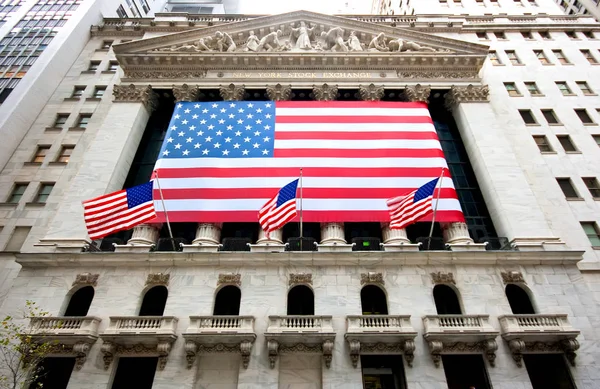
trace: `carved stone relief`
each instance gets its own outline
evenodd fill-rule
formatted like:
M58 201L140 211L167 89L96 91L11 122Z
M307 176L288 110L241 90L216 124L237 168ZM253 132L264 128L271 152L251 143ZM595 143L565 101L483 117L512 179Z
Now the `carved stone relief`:
M523 366L522 359L522 353L529 353L560 352L564 352L566 357L570 364L574 367L576 366L576 358L577 354L574 352L579 349L580 345L576 339L572 338L573 339L566 339L556 342L543 342L541 341L527 342L520 339L513 339L508 342L509 348L511 351L513 359L519 368Z
M275 369L276 362L279 355L283 353L322 353L325 364L328 369L331 365L334 343L332 340L328 339L319 344L311 344L299 343L292 345L288 345L280 344L277 340L271 339L267 341L267 344L270 367Z
M191 79L204 78L208 75L206 70L175 70L173 69L157 71L143 71L131 70L127 69L125 72L125 78L144 79Z
M509 271L507 272L501 272L501 276L503 281L505 284L510 283L526 283L522 273L517 271Z
M144 104L150 113L155 110L158 104L158 95L153 92L151 85L145 86L137 86L133 84L127 85L117 85L119 84L113 86L113 94L115 98L115 102L140 102Z
M449 109L453 108L456 105L462 103L485 102L489 102L489 88L487 85L479 86L475 86L471 84L465 87L452 86L449 92L446 94L445 99L446 107Z
M432 359L436 367L440 366L442 353L463 353L483 352L486 358L493 368L495 365L495 360L496 356L495 353L498 349L498 345L494 339L489 339L478 342L444 342L440 340L430 340L428 343Z
M445 273L439 272L432 272L430 274L432 278L433 283L436 284L456 284L454 277L452 272Z
M377 86L372 83L367 86L359 85L359 93L362 101L378 101L382 99L384 95L385 89L383 85Z
M101 347L101 351L103 354L104 369L108 370L115 356L119 355L132 356L158 356L158 370L164 370L167 362L168 356L171 350L171 343L167 342L161 342L156 345L146 345L142 344L128 345L120 345L110 342L104 342Z
M95 287L97 286L97 281L99 277L99 274L83 273L79 273L81 274L77 274L75 279L72 284L72 286L87 286L87 285Z
M313 92L316 100L321 101L332 101L336 99L338 91L338 85L331 86L326 83L319 86L313 84Z
M385 283L382 273L368 272L370 273L361 273L361 285L372 284L383 286Z
M189 102L197 100L199 94L199 90L198 86L189 86L188 84L184 84L180 86L173 85L173 94L176 101L187 101Z
M414 340L405 340L395 343L364 343L354 339L349 342L350 357L354 368L356 368L361 354L403 354L409 367L413 367L414 353L416 346Z
M281 85L279 83L273 86L271 85L267 85L266 90L268 96L270 100L277 101L283 101L290 100L292 91L292 85Z
M409 70L397 70L397 75L399 78L418 79L478 79L478 70L466 71L446 70L428 71L424 71L414 70L407 69Z
M86 361L93 342L95 341L89 342L78 342L74 344L54 343L48 345L47 355L64 356L75 356L75 370L80 371ZM24 357L24 363L26 366L29 362Z
M226 86L221 86L219 87L221 97L226 101L238 101L243 100L245 91L245 85L239 86L232 83Z
M419 84L412 86L406 86L404 93L404 95L408 101L415 102L420 102L429 103L429 98L431 91L431 86L424 86Z
M301 284L305 284L312 285L312 274L310 273L296 273L298 274L291 273L289 277L289 286L291 286Z
M153 274L148 274L146 281L146 286L151 286L149 285L155 286L159 285L168 286L170 278L170 274L156 273L151 273Z
M217 286L226 285L234 285L240 287L241 287L241 274L236 274L231 273L227 274L219 274L218 279Z
M249 364L253 342L249 340L242 340L239 344L233 345L220 343L214 344L203 344L188 340L185 344L186 360L188 369L191 369L198 355L204 354L223 353L239 353L242 358L242 364L245 370L247 369Z

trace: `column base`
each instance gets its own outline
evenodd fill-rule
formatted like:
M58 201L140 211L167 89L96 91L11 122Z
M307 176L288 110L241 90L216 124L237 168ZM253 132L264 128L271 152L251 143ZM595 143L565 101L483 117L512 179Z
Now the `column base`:
M484 243L476 243L468 242L466 243L448 243L446 244L452 252L453 251L486 251L486 244Z
M271 243L272 242L266 242L268 243L255 244L251 244L250 247L250 251L253 252L265 253L272 252L284 252L285 250L285 246L286 245L275 242Z
M183 244L181 245L182 249L182 251L187 253L194 252L218 252L222 245L220 244L210 244L206 243L204 244Z
M352 252L352 248L354 247L354 244L328 243L330 244L317 244L317 251L320 252Z
M383 251L390 252L412 252L419 251L420 244L404 243L384 243L380 245L383 249Z
M151 251L154 246L156 245L152 244L143 244L129 245L131 244L121 245L116 244L114 245L115 249L115 252L124 253L142 253Z
M559 251L566 250L567 248L564 242L560 238L554 237L516 237L511 240L511 245L520 251Z

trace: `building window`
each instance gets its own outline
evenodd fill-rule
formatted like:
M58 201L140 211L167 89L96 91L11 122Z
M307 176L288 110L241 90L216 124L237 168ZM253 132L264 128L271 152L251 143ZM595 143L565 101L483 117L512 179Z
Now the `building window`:
M505 288L505 293L510 305L512 313L516 315L525 314L536 314L533 305L528 293L521 287L517 285L513 284L507 284Z
M116 11L117 14L119 18L127 18L128 16L125 10L122 5L119 5L119 6Z
M583 35L588 39L595 39L594 33L590 31L583 31Z
M73 91L71 97L72 98L79 98L83 95L86 88L85 86L76 86Z
M505 40L507 39L505 33L503 32L494 32L494 34L497 40Z
M535 119L531 110L519 110L519 114L520 114L522 118L525 123L530 125L533 124L537 124L537 122Z
M521 95L518 90L515 83L511 82L506 82L508 83L504 83L504 85L510 97L511 96L521 96Z
M588 238L590 242L593 247L600 247L600 235L597 224L594 222L581 222L581 225Z
M90 61L89 65L87 70L91 72L98 70L99 66L101 62L102 61Z
M573 95L572 91L571 91L566 82L562 82L557 81L556 84L561 93L566 96L571 95Z
M96 86L94 90L92 98L101 98L104 94L106 90L106 87L104 86Z
M448 388L468 388L487 389L492 388L487 370L485 364L483 356L480 354L467 355L469 354L449 354L447 355L441 355L442 364Z
M512 65L520 65L521 63L521 62L514 51L506 51L506 54L509 60Z
M580 88L584 95L594 95L596 94L592 91L586 81L580 81L575 84Z
M558 60L560 64L570 64L569 60L565 57L563 52L561 51L563 50L552 50L552 51Z
M55 184L51 183L42 183L39 189L34 201L35 203L44 204L46 203L49 196Z
M227 285L220 289L217 293L215 297L215 301L213 311L213 315L217 315L221 316L224 315L235 316L239 315L240 306L241 302L241 292L239 288L233 285Z
M566 364L564 355L560 353L552 353L550 354L523 354L523 360L525 367L533 388L546 388L555 387L563 389L577 389L570 374L570 369Z
M47 145L38 145L35 154L30 162L35 163L42 163L46 156L51 146Z
M550 40L552 39L550 33L547 31L540 31L539 34L542 38L542 39L546 40Z
M532 33L529 31L522 31L521 34L524 39L528 40L532 40L534 39Z
M560 123L553 110L551 109L543 109L541 110L542 114L548 123L549 124L560 124Z
M586 59L587 59L589 63L593 64L597 64L598 62L594 56L592 54L590 50L581 50L581 52Z
M476 32L477 38L480 40L488 40L488 38L486 32Z
M87 315L93 299L95 292L93 286L86 286L77 290L70 296L68 304L63 315L69 317L82 317Z
M557 178L556 180L565 196L568 199L578 199L580 198L570 178Z
M101 49L104 50L108 50L112 46L113 42L112 40L105 40L102 42Z
M527 89L532 96L541 96L541 93L537 86L535 82L526 82L524 83Z
M57 158L55 162L62 163L68 163L70 160L70 156L71 156L75 146L71 145L63 145L61 148L60 153Z
M592 135L592 136L594 140L600 148L600 135Z
M17 204L20 201L24 194L26 189L27 189L28 185L27 183L15 183L15 184L11 193L7 201L7 203L13 204Z
M78 128L87 128L90 119L92 115L90 114L80 114L77 121L76 126Z
M58 114L54 122L53 127L58 128L64 126L69 116L69 114Z
M533 138L537 145L540 151L544 153L553 152L553 150L551 146L548 141L547 137L543 135L534 135Z
M578 39L577 35L575 31L565 31L565 34L571 39Z
M165 286L159 285L160 286L155 286L148 290L144 295L142 303L139 312L138 316L162 316L164 312L166 306L166 302L168 297L168 291Z
M314 315L314 295L312 290L308 287L304 285L298 285L291 288L288 293L287 300L287 315Z
M441 284L437 284L433 289L433 295L438 315L461 315L462 311L457 293L453 288L447 285Z
M114 72L116 72L118 69L119 65L117 61L110 61L108 66L107 71Z
M547 65L551 64L550 62L544 53L543 50L534 50L534 53L542 65Z
M582 179L589 191L593 198L600 198L600 185L596 177L583 177Z
M587 112L586 109L574 109L575 112L583 124L593 124L594 122Z
M557 135L557 138L559 142L565 151L566 152L578 152L578 151L571 139L569 135Z
M495 51L490 51L488 55L489 58L491 63L494 65L500 65L502 64L498 57L497 52Z

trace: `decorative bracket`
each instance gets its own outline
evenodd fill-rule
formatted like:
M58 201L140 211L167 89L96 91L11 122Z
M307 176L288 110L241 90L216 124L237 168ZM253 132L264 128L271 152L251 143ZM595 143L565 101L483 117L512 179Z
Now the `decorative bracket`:
M477 342L445 342L441 340L429 340L428 343L432 359L436 367L440 366L442 353L478 352L483 352L491 367L495 367L495 360L496 356L495 353L498 348L497 342L493 339L487 339Z
M322 353L325 364L328 369L331 365L334 345L334 341L330 339L325 339L321 344L309 344L299 343L292 345L283 345L274 339L269 339L267 342L267 346L269 358L269 361L271 369L275 368L276 362L279 355L283 353Z
M226 353L237 353L241 354L242 360L242 366L246 369L248 368L253 344L253 341L245 340L236 345L228 345L221 343L206 345L208 344L202 344L191 340L187 340L184 347L186 354L187 368L191 369L196 359L199 354Z
M522 354L529 352L564 352L566 357L570 364L574 367L577 365L575 360L577 355L575 351L579 349L580 345L578 341L574 338L569 339L564 339L557 342L545 342L541 341L527 342L520 339L513 339L508 342L509 349L511 349L512 357L518 367L523 367L522 358Z
M108 370L116 354L117 355L145 355L158 356L158 370L164 370L170 352L172 347L171 342L160 342L155 346L150 346L141 344L131 345L118 345L112 342L104 342L101 347L101 352L103 353L104 369Z
M410 339L403 340L395 343L361 343L358 339L349 340L350 355L351 361L354 368L357 368L359 359L361 354L371 353L375 354L396 353L402 353L409 367L413 367L414 353L416 346L414 340Z

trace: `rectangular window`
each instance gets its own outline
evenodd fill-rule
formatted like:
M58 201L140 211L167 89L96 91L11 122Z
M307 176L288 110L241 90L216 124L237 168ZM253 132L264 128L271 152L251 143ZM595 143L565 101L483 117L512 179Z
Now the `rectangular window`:
M594 92L592 91L586 81L580 81L575 84L580 88L584 95L594 95Z
M494 32L494 34L496 38L496 39L501 40L505 40L507 39L505 33L503 32Z
M7 201L7 203L16 204L20 201L23 196L28 185L27 183L15 183L15 184L11 193Z
M524 39L528 40L532 40L534 39L532 33L533 32L527 31L522 31L521 34Z
M110 61L108 66L107 71L116 72L118 69L119 65L117 61Z
M489 58L491 63L494 65L500 65L502 64L498 57L497 52L495 51L490 51L488 55Z
M87 126L92 115L90 114L80 114L78 118L78 120L76 124L76 127L81 128L87 128Z
M57 114L53 127L58 128L64 126L69 116L69 114Z
M75 146L69 145L63 145L61 148L60 153L57 158L55 162L62 163L68 163L69 161Z
M542 114L548 123L549 124L558 124L560 123L553 110L551 109L543 109L541 110Z
M539 34L542 38L542 39L546 40L550 40L552 39L550 33L547 31L540 31Z
M544 53L543 50L534 50L534 53L542 65L549 65L550 63L550 62Z
M572 91L571 91L566 82L561 81L557 81L556 84L561 93L566 96L571 95L573 95Z
M119 5L119 6L116 11L117 14L119 18L127 18L128 16L125 10L122 5Z
M600 247L600 234L598 228L598 227L595 222L580 222L580 223L590 242L593 247Z
M580 50L583 55L588 61L589 63L593 64L597 64L598 62L594 56L592 54L590 50Z
M518 90L515 83L509 82L505 83L504 84L506 89L510 97L511 96L521 96L521 95Z
M80 98L83 94L86 88L85 86L76 86L73 91L71 97L72 98Z
M563 50L552 50L552 51L558 60L560 64L570 64L569 60L565 57L563 52L561 51Z
M50 149L50 145L38 145L37 148L36 152L31 161L31 162L36 163L42 163Z
M594 33L590 31L583 31L584 36L588 39L595 39Z
M527 89L532 96L540 96L541 94L541 93L537 86L535 82L525 82Z
M557 181L566 198L569 199L576 199L580 198L572 183L570 178L556 178Z
M571 139L569 135L557 135L557 138L559 142L565 151L566 152L576 152L578 151Z
M586 109L574 109L575 112L583 124L593 124L594 122L587 112Z
M54 186L54 183L42 183L35 198L34 202L37 203L41 204L45 204Z
M18 226L15 227L11 236L4 250L7 251L11 251L16 252L20 251L32 227L26 227Z
M98 70L99 66L101 62L99 61L90 61L90 63L87 70L90 71L94 71Z
M531 110L519 110L519 114L520 114L525 124L537 124L537 123L534 116L533 115Z
M480 40L487 40L488 38L486 32L476 32L477 38Z
M575 31L565 31L565 34L571 39L578 39L577 35Z
M592 136L594 140L600 148L600 135L592 135Z
M543 135L534 135L533 138L541 153L542 152L553 152L553 150L551 146L548 141L547 137Z
M508 51L507 49L506 54L509 60L512 65L520 65L521 63L521 62L514 51Z
M113 42L112 40L105 40L102 42L101 49L104 50L108 50L112 46Z
M583 177L582 179L589 191L593 198L600 198L600 185L596 177Z
M98 86L94 88L93 98L101 98L104 94L106 90L106 87L104 86Z

